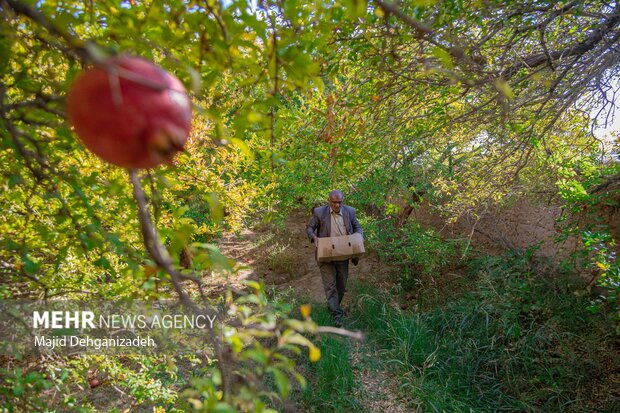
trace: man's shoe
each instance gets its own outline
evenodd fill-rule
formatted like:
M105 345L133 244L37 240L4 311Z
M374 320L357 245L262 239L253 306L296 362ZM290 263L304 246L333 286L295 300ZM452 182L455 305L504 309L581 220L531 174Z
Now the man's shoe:
M343 322L342 318L338 317L334 320L335 327L340 328L343 326Z

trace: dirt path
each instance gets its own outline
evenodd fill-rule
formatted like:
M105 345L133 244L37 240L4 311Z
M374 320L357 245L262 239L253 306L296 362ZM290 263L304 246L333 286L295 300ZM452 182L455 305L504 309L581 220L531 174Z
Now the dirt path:
M356 399L360 401L366 407L369 412L398 413L405 413L411 411L398 397L398 386L396 380L386 372L384 364L380 363L381 357L377 349L366 343L357 343L353 348L350 355L352 363L353 370L360 385L355 392Z
M244 268L228 280L235 286L241 286L240 281L247 278L262 280L268 285L272 285L281 291L292 289L295 295L317 305L324 305L325 299L313 244L309 243L305 233L305 227L308 216L302 213L295 213L286 219L282 228L269 226L252 231L246 230L238 234L226 234L219 243L222 253ZM370 412L393 413L402 413L410 410L397 397L398 392L396 380L390 375L379 354L378 349L368 342L354 344L351 348L351 367L355 374L358 385L354 393L356 399ZM349 265L349 284L362 280L375 283L383 283L384 265L378 262L372 254L361 260L358 266ZM351 307L355 298L348 294L342 303L346 307Z
M282 290L292 289L299 296L316 303L322 303L325 299L319 270L315 257L314 245L309 242L305 232L305 228L307 217L301 213L295 213L286 219L283 228L266 227L255 231L245 230L236 235L231 233L224 235L218 244L224 255L236 261L243 269L235 276L230 279L236 285L239 281L246 278L259 279ZM372 256L366 256L357 266L349 265L349 282L356 282L356 280L374 278L376 274L380 274L382 265Z

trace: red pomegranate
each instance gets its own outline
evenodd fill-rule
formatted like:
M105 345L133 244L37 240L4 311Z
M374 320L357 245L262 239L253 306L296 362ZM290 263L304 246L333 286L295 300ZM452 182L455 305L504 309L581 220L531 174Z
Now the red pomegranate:
M97 388L96 387L100 386L101 383L99 379L95 378L92 378L88 380L91 389Z
M190 131L192 114L190 100L184 87L176 77L144 58L123 55L108 59L103 67L93 67L80 74L71 86L68 96L67 109L69 120L77 134L88 149L106 161L125 168L150 168L163 163L170 163L177 152L182 150Z

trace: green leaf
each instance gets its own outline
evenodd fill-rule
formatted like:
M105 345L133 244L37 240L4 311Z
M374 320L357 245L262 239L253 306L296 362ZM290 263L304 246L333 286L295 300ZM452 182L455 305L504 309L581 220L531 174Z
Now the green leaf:
M239 148L244 155L251 161L255 160L254 159L254 154L252 151L243 140L236 138L231 138L231 143Z
M253 348L248 350L243 353L244 357L246 357L253 360L262 365L266 365L268 363L268 359L265 353L262 349L257 348Z
M190 207L185 205L175 209L175 211L173 213L173 217L176 221L177 220L182 216L187 213L187 212L190 208Z
M296 372L293 372L294 377L295 377L299 384L302 389L304 389L307 387L307 383L305 378L300 374Z
M266 370L274 375L274 376L278 390L281 395L286 398L288 396L290 389L290 382L288 377L280 370L274 367L270 367Z
M237 411L231 406L227 403L222 402L218 402L213 410L213 413L237 413Z
M112 270L112 267L110 263L106 257L102 255L101 257L93 262L94 265L98 266L107 270Z
M28 254L24 254L21 258L22 258L23 267L26 274L30 275L34 275L38 272L39 264L33 260L32 260Z
M143 283L141 288L146 291L152 291L155 289L156 281L158 281L154 278L150 278Z
M212 218L215 222L219 223L223 220L224 210L223 205L220 200L218 194L214 192L208 194L206 199L209 205L209 210Z
M320 94L323 94L325 89L325 85L321 77L320 76L316 76L312 78L312 79L318 90Z
M452 58L452 57L449 52L439 47L435 47L432 52L433 55L439 59L442 63L442 65L448 69L452 69L454 68L454 64Z
M434 5L438 3L440 1L438 0L412 0L411 3L413 6L422 7L426 7Z
M11 175L8 180L9 187L15 187L13 186L23 185L25 182L23 178L20 174L14 174L16 175Z
M201 91L203 84L203 80L200 74L197 70L190 66L189 65L187 69L190 77L191 85L190 89L195 93L199 93Z
M24 387L20 382L13 387L13 395L17 397L19 397L23 395L24 391Z
M367 0L344 0L343 4L345 5L349 18L356 19L365 15L367 7Z

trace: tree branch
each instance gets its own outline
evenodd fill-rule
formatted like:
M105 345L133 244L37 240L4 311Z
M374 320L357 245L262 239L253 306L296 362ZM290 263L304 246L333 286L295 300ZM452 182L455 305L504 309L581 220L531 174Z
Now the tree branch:
M386 2L379 0L375 0L375 3L387 14L392 14L397 17L411 27L425 34L429 34L432 32L432 28L423 23L416 19L405 14L399 9L397 5L390 2Z
M138 217L144 242L148 252L158 266L167 272L171 277L171 281L183 304L192 310L198 312L197 306L190 298L181 283L183 278L182 274L174 268L171 257L166 249L159 240L158 233L151 220L147 205L146 196L142 188L136 169L131 169L129 172L133 188L134 197L138 206ZM202 282L196 278L195 282L197 283L202 295Z
M608 33L612 32L615 27L620 23L620 3L617 3L616 7L608 19L604 22L589 36L583 41L573 46L558 50L530 55L519 59L520 61L511 65L502 71L500 76L504 79L508 79L515 75L520 70L524 68L533 68L546 63L573 56L580 56L596 47Z
M56 25L45 16L37 10L17 0L3 0L16 14L24 16L32 20L52 34L65 40L82 60L98 63L102 63L98 57L89 50L88 44L77 37L72 35L62 28Z

